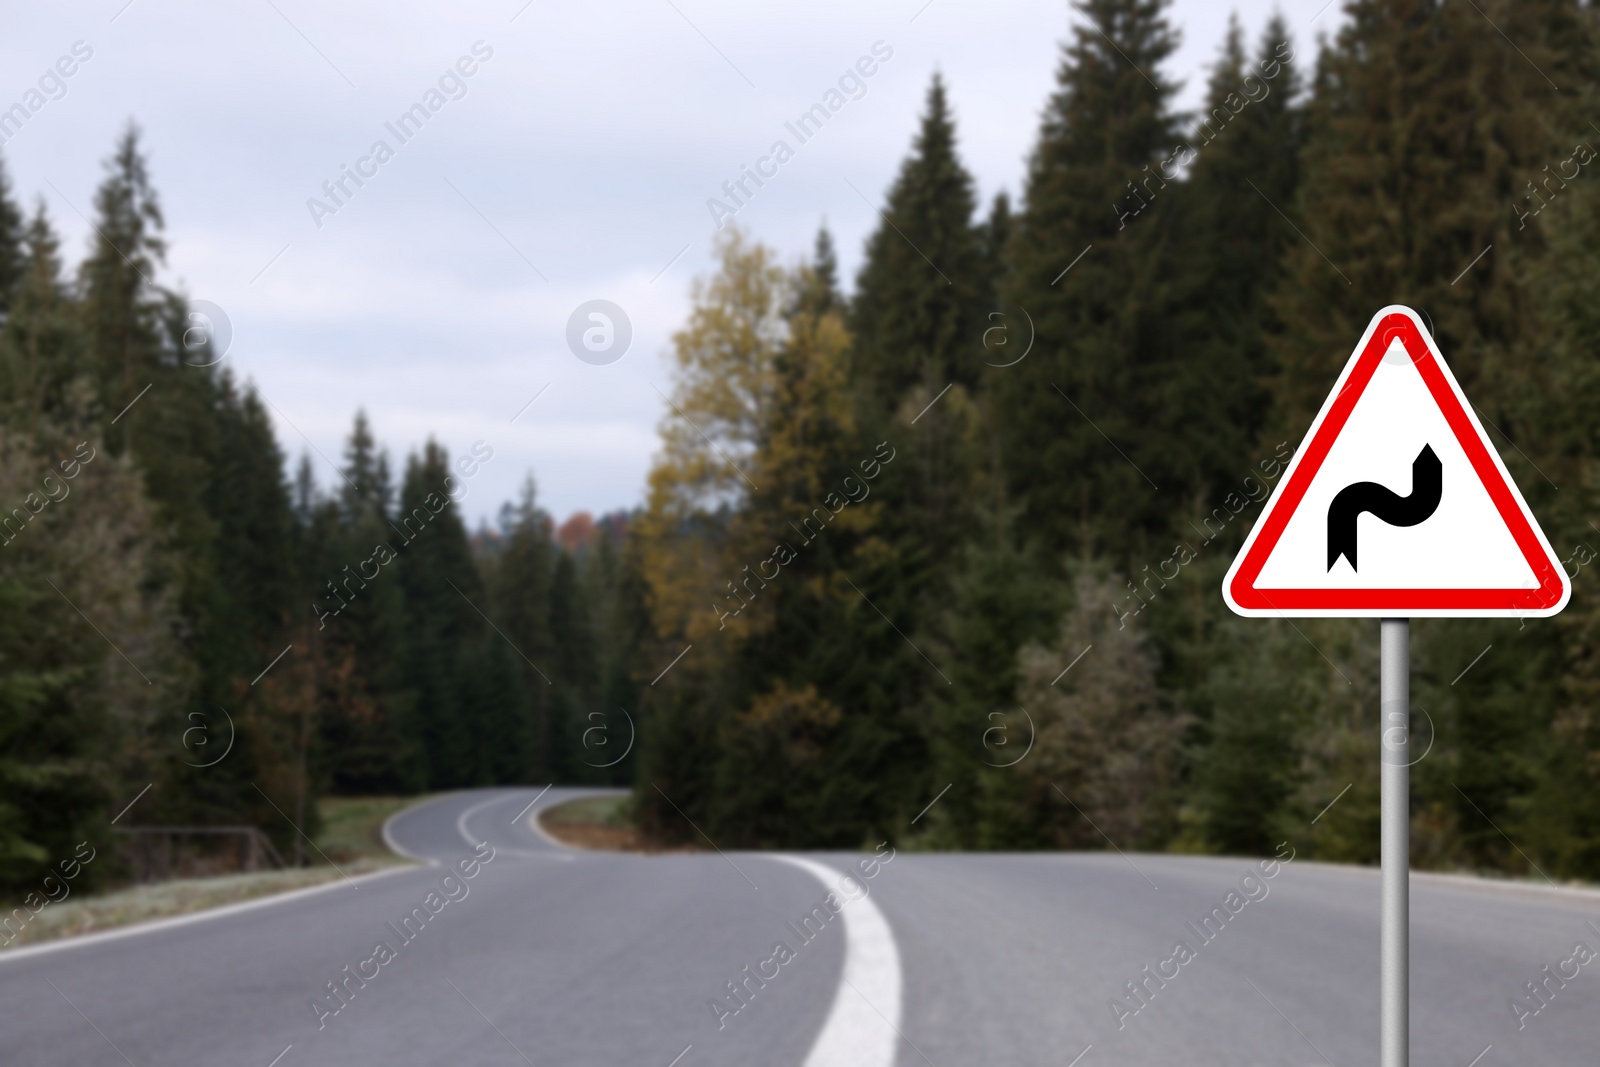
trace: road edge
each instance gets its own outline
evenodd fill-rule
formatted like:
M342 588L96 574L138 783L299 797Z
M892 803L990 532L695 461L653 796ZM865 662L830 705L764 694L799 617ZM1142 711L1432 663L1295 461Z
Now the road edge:
M412 865L401 865L365 874L246 900L184 914L137 922L112 929L74 935L36 944L0 951L0 967L9 961L158 931L228 916L277 904L415 869Z

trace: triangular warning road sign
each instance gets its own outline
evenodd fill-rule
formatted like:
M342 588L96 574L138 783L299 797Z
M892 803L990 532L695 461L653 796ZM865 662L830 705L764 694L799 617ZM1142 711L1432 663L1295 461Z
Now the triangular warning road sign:
M1224 580L1223 595L1231 610L1249 617L1540 617L1558 613L1570 598L1570 582L1424 325L1412 309L1391 305L1375 315Z

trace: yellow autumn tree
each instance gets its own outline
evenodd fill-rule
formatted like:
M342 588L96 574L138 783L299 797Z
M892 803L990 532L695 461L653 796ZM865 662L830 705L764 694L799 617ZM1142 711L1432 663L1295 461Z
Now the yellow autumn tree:
M763 477L758 454L764 419L774 388L774 360L785 333L781 311L785 285L784 273L771 252L730 227L718 240L719 271L695 283L689 323L674 335L675 381L659 430L663 446L649 475L648 506L635 531L641 544L651 615L659 638L695 641L720 628L711 602L731 575L717 579L726 542L717 513L742 506Z

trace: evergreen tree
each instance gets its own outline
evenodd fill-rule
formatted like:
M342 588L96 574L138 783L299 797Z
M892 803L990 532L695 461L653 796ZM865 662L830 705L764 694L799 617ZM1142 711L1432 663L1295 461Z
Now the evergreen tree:
M10 180L2 160L0 160L0 325L8 314L13 293L23 278L29 256L24 244L24 218L12 197Z
M586 776L587 768L602 760L583 746L584 731L592 724L590 713L605 714L607 710L598 706L598 667L591 611L578 578L578 569L571 552L557 551L549 589L550 624L553 658L551 669L555 772L559 780L576 781Z
M1003 190L996 194L992 202L989 215L980 228L979 243L984 275L989 281L992 296L997 304L999 294L1009 289L1007 252L1014 226L1014 222L1009 195ZM986 327L993 324L994 320L991 315L984 323Z
M178 732L170 730L170 708L187 698L185 664L171 635L180 628L167 599L145 581L161 535L132 463L107 451L87 416L76 423L40 423L38 444L13 426L0 422L0 499L12 505L0 527L0 857L0 883L13 893L37 888L41 877L86 837L104 843L111 805L169 772L164 754L173 748ZM93 882L115 872L112 859L89 873ZM93 625L79 611L93 612Z
M557 749L561 739L556 727L554 682L556 647L553 637L551 591L555 552L548 513L537 507L534 482L530 474L524 483L521 499L514 508L508 503L501 513L507 539L494 565L491 592L494 619L519 654L517 658L529 704L530 762L527 772L535 780L556 781Z
M95 197L96 219L92 250L80 269L80 289L84 295L84 326L97 371L108 441L117 449L150 425L159 425L161 416L147 421L145 413L126 408L152 382L163 363L164 320L169 309L153 278L164 259L166 245L160 234L165 222L138 143L139 132L130 125L106 165L107 174Z
M800 276L795 299L790 309L790 314L807 313L818 317L831 312L847 314L847 303L838 286L838 272L837 257L832 236L824 223L819 229L815 238L811 260Z
M1534 785L1519 814L1526 833L1525 845L1550 875L1593 879L1600 874L1600 656L1600 592L1594 577L1600 566L1600 534L1592 524L1600 506L1600 428L1592 414L1600 405L1600 303L1594 299L1595 278L1600 276L1600 186L1573 181L1559 223L1548 228L1549 255L1533 265L1531 290L1537 295L1544 333L1537 358L1538 388L1531 391L1520 442L1533 451L1542 470L1561 487L1538 512L1541 524L1573 582L1573 597L1566 610L1554 620L1531 622L1516 631L1517 645L1543 628L1557 631L1564 654L1561 661L1538 666L1562 681L1558 711L1532 762Z
M1066 599L1041 562L1014 544L1014 525L996 515L992 536L966 544L943 611L917 640L950 676L952 685L925 687L932 775L926 780L931 791L951 787L918 828L929 833L932 843L963 847L1010 848L1038 845L1042 832L1028 808L1028 782L1015 767L1030 754L1036 736L1016 693L1022 677L1017 649L1049 638Z
M1159 69L1177 43L1163 15L1167 0L1077 0L1085 24L1074 28L1029 166L1023 207L1010 244L1011 275L1002 302L1026 310L1035 328L1035 344L1024 362L991 373L1008 477L1018 500L1027 502L1023 526L1053 554L1135 553L1146 544L1142 532L1165 522L1171 498L1161 492L1168 457L1181 458L1166 433L1183 425L1152 413L1164 384L1152 370L1169 356L1152 247L1157 241L1139 190L1164 209L1162 162L1178 139L1168 103L1175 89ZM1200 398L1184 397L1186 411Z
M906 391L920 384L937 391L953 381L970 387L977 381L977 352L992 291L973 217L975 204L971 178L956 156L955 131L942 80L936 74L928 90L926 109L913 148L889 193L883 221L870 237L851 309L850 327L855 340L857 376L882 408L893 411L904 402ZM829 271L832 261L818 260Z
M385 518L393 504L387 453L378 449L365 411L358 410L351 435L347 442L345 454L344 483L340 490L341 506L347 522L353 525L370 516Z
M22 240L22 274L9 292L0 344L0 382L15 425L36 439L44 420L70 420L82 415L93 388L84 357L78 309L64 285L58 243L41 206L28 224Z
M311 612L318 616L316 631L320 655L327 668L319 682L326 771L330 785L337 792L401 792L422 788L426 780L424 745L415 717L416 699L406 665L406 638L409 628L405 591L396 558L406 536L391 516L387 453L377 447L366 415L359 411L347 441L337 500L314 503L309 463L302 463L296 502L311 562L305 584Z
M471 555L466 532L446 482L455 483L445 449L430 439L420 454L409 456L401 491L397 524L405 538L396 566L405 601L404 670L409 688L415 691L415 735L425 756L430 789L493 784L492 747L513 742L497 713L506 709L490 709L465 697L465 680L471 658L485 640L486 624L478 606L488 602Z
M596 729L586 726L578 747L586 752L584 759L593 769L590 778L604 784L626 784L633 779L632 747L636 742L636 718L643 681L634 676L642 668L637 655L649 628L648 612L643 600L644 588L633 559L623 551L629 523L626 513L619 512L602 518L596 527L597 535L584 557L580 584L592 609L598 676L596 706L603 717L589 720Z
M1542 256L1545 226L1565 206L1558 201L1543 215L1533 193L1559 194L1560 182L1533 186L1590 131L1578 110L1583 100L1552 86L1592 84L1594 58L1587 17L1574 0L1485 4L1484 12L1418 0L1357 0L1335 44L1322 56L1309 109L1298 224L1306 239L1290 242L1276 312L1287 328L1274 347L1281 365L1278 414L1286 429L1304 430L1374 310L1396 301L1427 310L1436 338L1469 398L1515 397L1513 346L1535 332L1522 261ZM1483 409L1490 417L1507 415L1503 401ZM1468 265L1491 245L1496 249L1464 274Z
M984 357L982 342L994 300L995 263L986 242L996 236L974 223L975 201L972 179L957 157L955 128L942 78L933 77L918 133L888 197L883 221L869 239L850 314L853 348L849 372L855 391L870 398L860 421L879 430L863 444L886 443L897 454L897 468L872 489L880 500L878 534L893 556L878 557L868 597L907 631L929 621L948 578L948 565L971 527L975 424L970 399ZM916 656L908 660L895 649L875 689L884 714L914 704L925 687L948 684ZM872 617L860 621L875 630Z
M1266 27L1256 61L1246 62L1237 21L1232 23L1210 80L1205 113L1186 142L1195 153L1190 180L1172 191L1171 211L1157 222L1165 244L1163 288L1171 301L1170 320L1183 355L1162 365L1160 390L1186 410L1180 455L1163 461L1185 491L1185 518L1198 520L1212 510L1252 467L1252 450L1262 433L1270 398L1263 384L1271 368L1265 352L1265 339L1277 330L1265 303L1279 276L1277 268L1287 242L1297 239L1274 205L1291 206L1296 192L1301 113L1294 102L1301 81L1281 18Z

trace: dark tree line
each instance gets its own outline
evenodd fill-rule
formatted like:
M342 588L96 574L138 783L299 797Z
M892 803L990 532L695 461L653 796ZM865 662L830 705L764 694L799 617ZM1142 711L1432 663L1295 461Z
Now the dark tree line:
M392 793L539 780L617 782L630 772L629 760L604 768L627 744L627 724L617 709L634 707L635 685L609 648L625 648L635 606L621 564L625 517L605 519L587 538L564 548L528 483L520 502L471 539L455 500L494 448L482 441L455 458L431 440L397 474L359 413L330 493L319 490L309 459L290 477L262 397L232 375L183 296L156 282L164 263L163 214L133 129L106 162L88 255L70 275L43 205L24 214L0 171L0 861L0 883L29 886L79 841L109 842L109 820L140 795L124 824L257 824L288 850L298 838L289 820L314 834L320 793ZM95 865L94 877L115 876L115 862Z
M1551 874L1600 874L1600 735L1596 728L1596 409L1600 340L1593 296L1600 187L1591 173L1596 9L1572 0L1454 6L1425 0L1351 0L1340 33L1315 51L1271 21L1252 44L1231 27L1196 114L1175 113L1165 0L1079 0L1019 197L980 208L957 149L956 121L937 78L852 292L840 292L829 235L792 270L743 234L723 234L721 270L703 282L678 344L678 407L716 436L739 473L669 414L647 508L632 539L655 628L641 677L694 648L647 694L638 795L642 820L666 835L694 836L678 807L722 845L854 845L887 837L939 847L1144 847L1262 853L1287 836L1321 857L1370 862L1377 854L1377 624L1363 621L1244 622L1227 613L1218 591L1224 571L1373 311L1397 301L1420 308L1575 581L1573 605L1555 621L1421 621L1414 630L1419 742L1433 747L1413 774L1419 863L1526 870L1525 852ZM898 453L860 504L826 494L882 441ZM740 580L773 541L794 543L797 556L748 592ZM828 531L802 547L794 524L820 506L834 516Z

